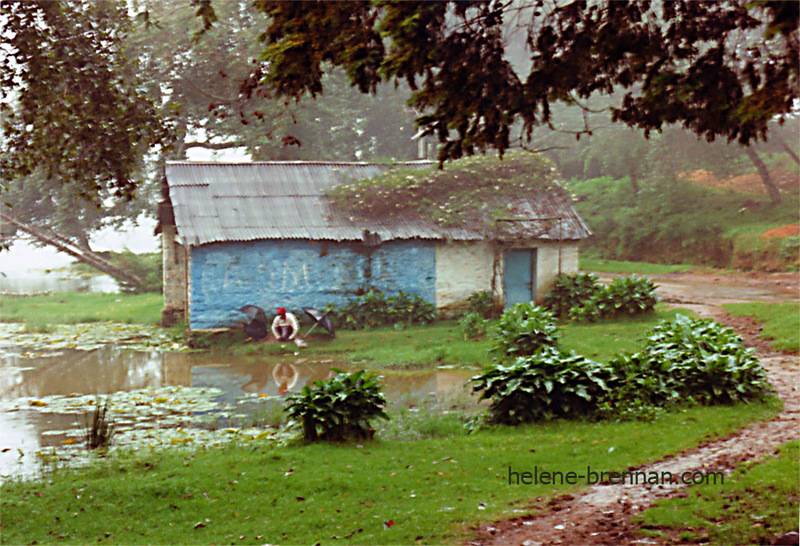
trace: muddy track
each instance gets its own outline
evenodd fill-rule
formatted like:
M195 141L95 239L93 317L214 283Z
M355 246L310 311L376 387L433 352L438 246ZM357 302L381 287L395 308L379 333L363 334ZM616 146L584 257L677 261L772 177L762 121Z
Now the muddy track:
M701 316L712 318L736 329L748 345L755 348L774 388L784 403L784 410L771 422L754 424L727 438L713 441L657 462L635 468L650 473L668 471L675 475L688 471L722 471L727 476L744 462L760 458L775 451L779 445L798 438L800 429L800 392L798 388L800 357L776 352L758 336L761 328L748 317L731 317L718 306L724 303L739 301L776 301L797 300L797 274L735 280L727 276L723 281L703 274L700 279L689 275L666 275L656 279L662 299L683 308L690 308ZM585 544L658 543L655 539L638 537L631 518L659 499L685 494L683 485L622 485L600 484L591 487L576 495L565 495L552 499L544 509L531 504L531 515L486 525L477 530L477 537L468 544L492 545Z

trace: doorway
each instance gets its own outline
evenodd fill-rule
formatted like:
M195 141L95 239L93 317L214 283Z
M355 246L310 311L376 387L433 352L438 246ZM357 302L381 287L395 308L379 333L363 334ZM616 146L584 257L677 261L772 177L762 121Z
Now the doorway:
M537 249L514 249L506 252L504 258L504 308L508 308L518 303L534 301L536 292L536 273Z

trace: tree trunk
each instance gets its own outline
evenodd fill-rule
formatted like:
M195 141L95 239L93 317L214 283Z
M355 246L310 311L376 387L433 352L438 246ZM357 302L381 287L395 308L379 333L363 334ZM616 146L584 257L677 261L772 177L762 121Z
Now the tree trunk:
M20 221L9 214L0 212L0 218L12 224L22 231L26 232L41 242L54 247L58 250L70 255L82 263L86 264L136 289L140 289L142 285L141 279L119 268L93 252L89 250L80 248L77 244L55 233L45 233L40 229Z
M786 151L796 164L800 165L800 158L788 145L782 138L777 138L780 142L781 147Z
M770 198L773 204L779 204L781 201L781 197L778 189L775 185L770 176L768 169L757 153L753 148L748 146L749 147L745 147L745 152L756 168L760 176Z
M638 196L639 191L638 178L637 174L635 172L631 172L629 175L631 185L631 189L634 197Z

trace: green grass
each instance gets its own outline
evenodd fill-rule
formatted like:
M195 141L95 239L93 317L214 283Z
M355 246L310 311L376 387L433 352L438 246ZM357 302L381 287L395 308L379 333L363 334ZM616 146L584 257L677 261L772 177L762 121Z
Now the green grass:
M643 344L645 335L657 324L662 320L674 318L678 314L694 316L692 312L683 309L665 310L658 306L656 312L635 318L623 318L595 323L586 323L570 322L562 326L562 336L559 341L559 346L568 350L572 350L591 359L603 362L607 361L614 355L621 352L637 352Z
M579 261L579 270L600 273L613 273L647 275L653 275L666 274L676 272L682 272L698 268L689 264L663 264L614 260L610 260L585 256L580 256Z
M356 331L337 331L335 339L317 338L310 341L309 348L302 350L302 354L308 356L327 356L345 358L350 361L392 368L418 368L441 364L457 364L465 366L483 366L492 363L488 355L489 341L485 339L477 341L464 340L462 332L456 321L440 321L429 325L395 329L390 327ZM614 354L623 351L633 352L639 349L645 334L661 320L674 317L680 311L674 310L668 311L658 310L658 312L637 318L600 322L595 324L567 323L562 326L562 336L558 343L564 349L573 350L590 358L602 361L608 360ZM294 345L262 344L251 344L232 348L224 348L238 355L292 354L297 350Z
M304 356L330 356L336 358L345 358L353 362L376 363L384 367L406 368L427 367L438 363L442 364L483 365L491 362L487 356L488 342L465 341L456 321L439 321L432 324L398 329L387 327L355 331L337 330L335 338L320 337L309 340L309 347L301 351ZM237 355L292 354L298 350L293 344L251 344L230 349Z
M42 331L50 324L68 324L103 321L111 321L127 323L158 324L163 306L163 298L161 294L150 293L141 295L81 293L65 292L45 296L23 297L0 297L0 320L7 322L26 322L31 330Z
M723 485L691 486L686 497L659 501L636 519L648 536L674 536L677 542L681 540L692 543L737 544L771 544L776 537L786 532L797 530L797 519L800 502L799 484L800 443L796 441L783 445L777 454L744 466L727 479Z
M541 470L618 471L693 447L713 437L730 434L746 423L775 416L779 404L774 402L728 407L698 407L660 417L653 422L593 423L559 421L517 428L499 428L466 435L459 429L446 429L443 436L413 441L378 440L360 445L316 445L279 447L259 442L226 448L185 449L114 456L87 469L58 472L39 482L11 482L2 485L2 532L4 543L118 543L363 544L461 543L470 537L472 525L517 516L514 510L545 503L548 498L577 489L579 485L509 485L508 472Z
M722 305L724 309L733 316L753 316L757 322L765 325L760 335L763 339L771 340L771 345L777 350L800 353L800 307L796 302L773 303L755 302L753 303L739 303Z

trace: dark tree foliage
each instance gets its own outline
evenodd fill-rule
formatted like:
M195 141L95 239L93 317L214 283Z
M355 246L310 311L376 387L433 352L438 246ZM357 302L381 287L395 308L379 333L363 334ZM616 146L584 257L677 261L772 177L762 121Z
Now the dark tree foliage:
M575 103L594 94L624 89L620 103L612 107L613 118L648 133L668 124L680 124L711 141L718 137L746 144L766 136L768 120L789 112L798 96L798 35L799 3L763 0L691 1L556 0L523 2L482 0L468 2L388 1L358 2L291 2L255 0L255 9L269 16L261 57L270 66L264 77L251 83L266 86L279 95L298 99L306 93L315 96L323 91L322 74L328 64L344 68L352 85L370 94L382 80L405 80L412 89L411 106L424 113L416 120L426 134L436 134L441 142L440 161L493 148L501 153L511 145L511 126L520 121L522 144L528 141L534 126L551 124L551 106L556 102ZM523 77L507 59L508 30L514 25L524 28L529 62ZM198 15L211 24L213 15L211 0L204 1Z
M133 198L137 183L136 173L147 150L165 140L168 132L155 105L144 92L134 65L125 58L122 45L130 23L124 3L110 0L85 1L75 0L0 0L0 18L3 22L3 31L0 35L0 105L3 117L3 152L0 167L0 179L9 180L38 173L46 178L59 181L99 207L106 196L125 199Z

